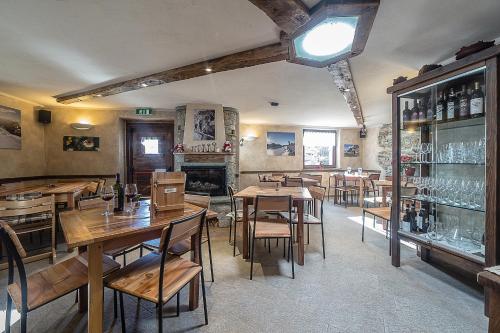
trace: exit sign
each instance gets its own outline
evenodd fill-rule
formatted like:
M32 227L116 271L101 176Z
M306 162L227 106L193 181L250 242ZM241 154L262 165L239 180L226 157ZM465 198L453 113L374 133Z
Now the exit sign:
M153 110L151 109L153 108L137 108L136 111L136 115L151 115Z

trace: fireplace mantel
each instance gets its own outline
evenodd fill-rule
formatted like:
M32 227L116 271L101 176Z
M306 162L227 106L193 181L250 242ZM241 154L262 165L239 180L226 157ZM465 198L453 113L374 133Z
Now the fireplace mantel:
M236 153L228 152L183 152L181 153L172 153L175 155L213 155L217 156L226 155L236 155Z

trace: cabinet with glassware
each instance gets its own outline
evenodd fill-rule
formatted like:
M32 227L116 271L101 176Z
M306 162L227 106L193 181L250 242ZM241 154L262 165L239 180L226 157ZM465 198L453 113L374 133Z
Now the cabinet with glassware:
M500 77L498 65L500 46L495 46L388 88L388 93L392 94L393 118L393 187L391 229L392 264L399 268L401 239L417 245L422 260L435 263L468 279L475 279L475 274L485 267L499 264L500 255L499 230L496 224L497 219L496 206L499 199L497 195L499 160L497 145L500 138L498 128L498 81Z

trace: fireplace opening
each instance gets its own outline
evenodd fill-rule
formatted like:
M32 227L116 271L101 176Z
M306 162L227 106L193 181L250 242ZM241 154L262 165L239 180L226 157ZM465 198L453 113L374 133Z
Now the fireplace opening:
M212 196L227 196L226 183L226 166L214 166L205 165L203 166L182 166L181 170L186 173L186 191L206 193L210 194Z

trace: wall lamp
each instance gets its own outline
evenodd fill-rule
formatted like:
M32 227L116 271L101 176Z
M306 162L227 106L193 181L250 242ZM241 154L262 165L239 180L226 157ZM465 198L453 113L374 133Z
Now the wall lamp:
M93 128L95 126L91 124L81 123L71 123L70 125L73 129L78 130L89 130Z
M244 146L243 145L245 141L251 142L249 141L253 141L257 139L257 137L252 135L248 135L250 136L245 136L241 138L239 142L240 142L240 146Z

